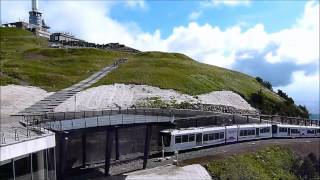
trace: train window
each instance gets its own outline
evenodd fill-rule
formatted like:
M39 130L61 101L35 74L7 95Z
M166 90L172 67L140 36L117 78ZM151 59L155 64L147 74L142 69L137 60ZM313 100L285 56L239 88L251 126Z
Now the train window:
M194 134L190 134L189 137L189 142L191 142L195 141L195 135Z
M183 135L182 138L182 143L188 142L188 137L190 136L186 135Z
M279 130L279 132L287 132L288 130L289 129L285 128L280 127Z
M176 144L181 143L181 136L180 135L175 137L175 142Z
M212 140L214 140L214 134L209 134L209 138L210 142Z
M219 133L215 133L214 136L215 141L216 140L219 139Z
M315 134L315 130L307 130L307 134Z
M251 130L251 135L255 135L255 130Z
M170 146L171 136L172 135L164 133L162 134L163 140L163 144L165 147L169 147Z
M260 133L269 133L270 132L270 128L261 128L260 131Z
M203 137L203 141L208 141L208 134L204 134Z
M251 130L247 130L247 135L250 136L251 134Z
M320 133L320 129L317 129L317 133Z
M240 136L245 136L245 131L247 130L240 130Z
M254 135L255 134L255 130L240 130L240 136L247 136Z
M277 134L277 128L278 130L277 126L278 125L272 125L272 134Z
M246 130L244 130L244 136L247 136L248 135L248 131Z
M220 132L220 139L224 139L224 132Z
M291 133L293 134L297 134L300 133L298 129L291 129Z

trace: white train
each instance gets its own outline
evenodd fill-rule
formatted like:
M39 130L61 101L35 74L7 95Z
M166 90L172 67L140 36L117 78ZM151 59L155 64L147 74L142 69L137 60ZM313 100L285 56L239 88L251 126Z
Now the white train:
M277 125L273 125L272 135L273 137L284 138L290 138L301 137L320 137L320 127L318 126L307 126L293 125L283 124L279 124Z
M219 127L199 127L195 128L173 129L169 129L161 131L161 135L165 152L171 152L190 149L214 145L236 142L277 137L277 138L281 137L285 138L292 137L290 138L299 137L320 137L320 127L314 126L308 126L286 125L279 124L275 125L267 124L246 124L244 125L238 125Z

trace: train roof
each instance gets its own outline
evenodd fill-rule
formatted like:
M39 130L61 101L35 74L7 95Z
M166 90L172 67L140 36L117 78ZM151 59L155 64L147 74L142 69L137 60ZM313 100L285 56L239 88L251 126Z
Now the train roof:
M245 128L250 127L254 128L265 127L271 127L271 124L264 123L262 124L246 124L236 125L226 126L227 129L238 128Z
M173 135L180 134L189 134L203 132L217 130L225 130L227 127L227 129L246 128L256 128L267 127L271 127L271 124L265 123L261 124L244 124L240 125L222 126L216 126L198 127L183 128L177 129L167 129L160 131L163 133L169 133ZM320 127L318 126L305 126L299 125L281 124L277 124L278 127L298 128L315 129L320 129Z
M271 124L267 124L266 123L262 124L247 124L239 125L239 128L253 127L257 128L262 127L271 127Z
M188 134L197 133L205 131L219 130L223 130L226 128L224 127L218 126L220 127L214 126L210 126L212 127L196 127L188 128L174 129L170 129L162 130L161 132L165 133L169 133L173 135L178 134Z
M169 129L163 130L160 132L165 133L169 133L173 135L178 134L187 134L203 132L217 130L225 130L225 128L230 129L241 127L240 128L252 127L256 128L261 127L271 127L271 124L247 124L245 125L241 125L223 126L217 126L199 127L184 128L178 129Z
M283 124L277 124L278 127L285 127L296 128L300 128L315 129L320 129L320 127L318 126L312 126L298 125Z

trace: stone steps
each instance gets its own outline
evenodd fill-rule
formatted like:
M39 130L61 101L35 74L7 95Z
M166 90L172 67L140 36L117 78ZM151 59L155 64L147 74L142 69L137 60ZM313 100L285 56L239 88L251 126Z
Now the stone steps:
M59 106L61 103L68 99L72 97L77 93L86 88L92 85L108 74L111 71L118 67L118 64L124 63L126 62L119 59L112 65L108 66L97 72L93 74L86 79L81 81L80 82L62 90L55 93L41 100L22 111L18 113L18 115L31 114L37 114L37 113L41 114L41 113L53 111L55 107Z

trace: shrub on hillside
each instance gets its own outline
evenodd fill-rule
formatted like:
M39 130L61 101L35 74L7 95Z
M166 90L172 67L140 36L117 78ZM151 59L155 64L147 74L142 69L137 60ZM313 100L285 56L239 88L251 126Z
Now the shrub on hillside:
M254 107L258 109L264 114L269 114L287 116L298 117L309 118L309 113L305 106L300 106L302 105L296 106L293 101L292 98L286 96L287 100L286 98L284 102L276 102L268 98L262 90L260 89L259 91L250 95L249 103Z
M297 160L296 165L293 167L295 168L294 171L297 176L301 178L299 179L306 179L304 180L311 179L319 179L320 177L319 167L320 157L318 160L315 154L311 153L309 155L302 160Z
M255 180L266 179L291 179L289 180L298 179L305 180L318 179L320 178L319 173L319 162L320 158L316 158L315 154L311 153L303 159L295 157L295 154L289 149L282 147L276 146L266 148L255 153L233 156L211 162L206 165L207 170L209 171L213 179L251 179Z
M255 78L257 82L258 82L262 85L270 90L274 89L272 87L272 86L271 82L267 81L263 81L263 79L259 77L257 77Z
M214 179L254 179L258 180L263 179L298 179L295 175L292 170L295 160L294 154L288 149L276 146L272 147L269 147L265 149L261 150L256 153L242 155L229 157L225 159L211 162L205 166L212 175Z

